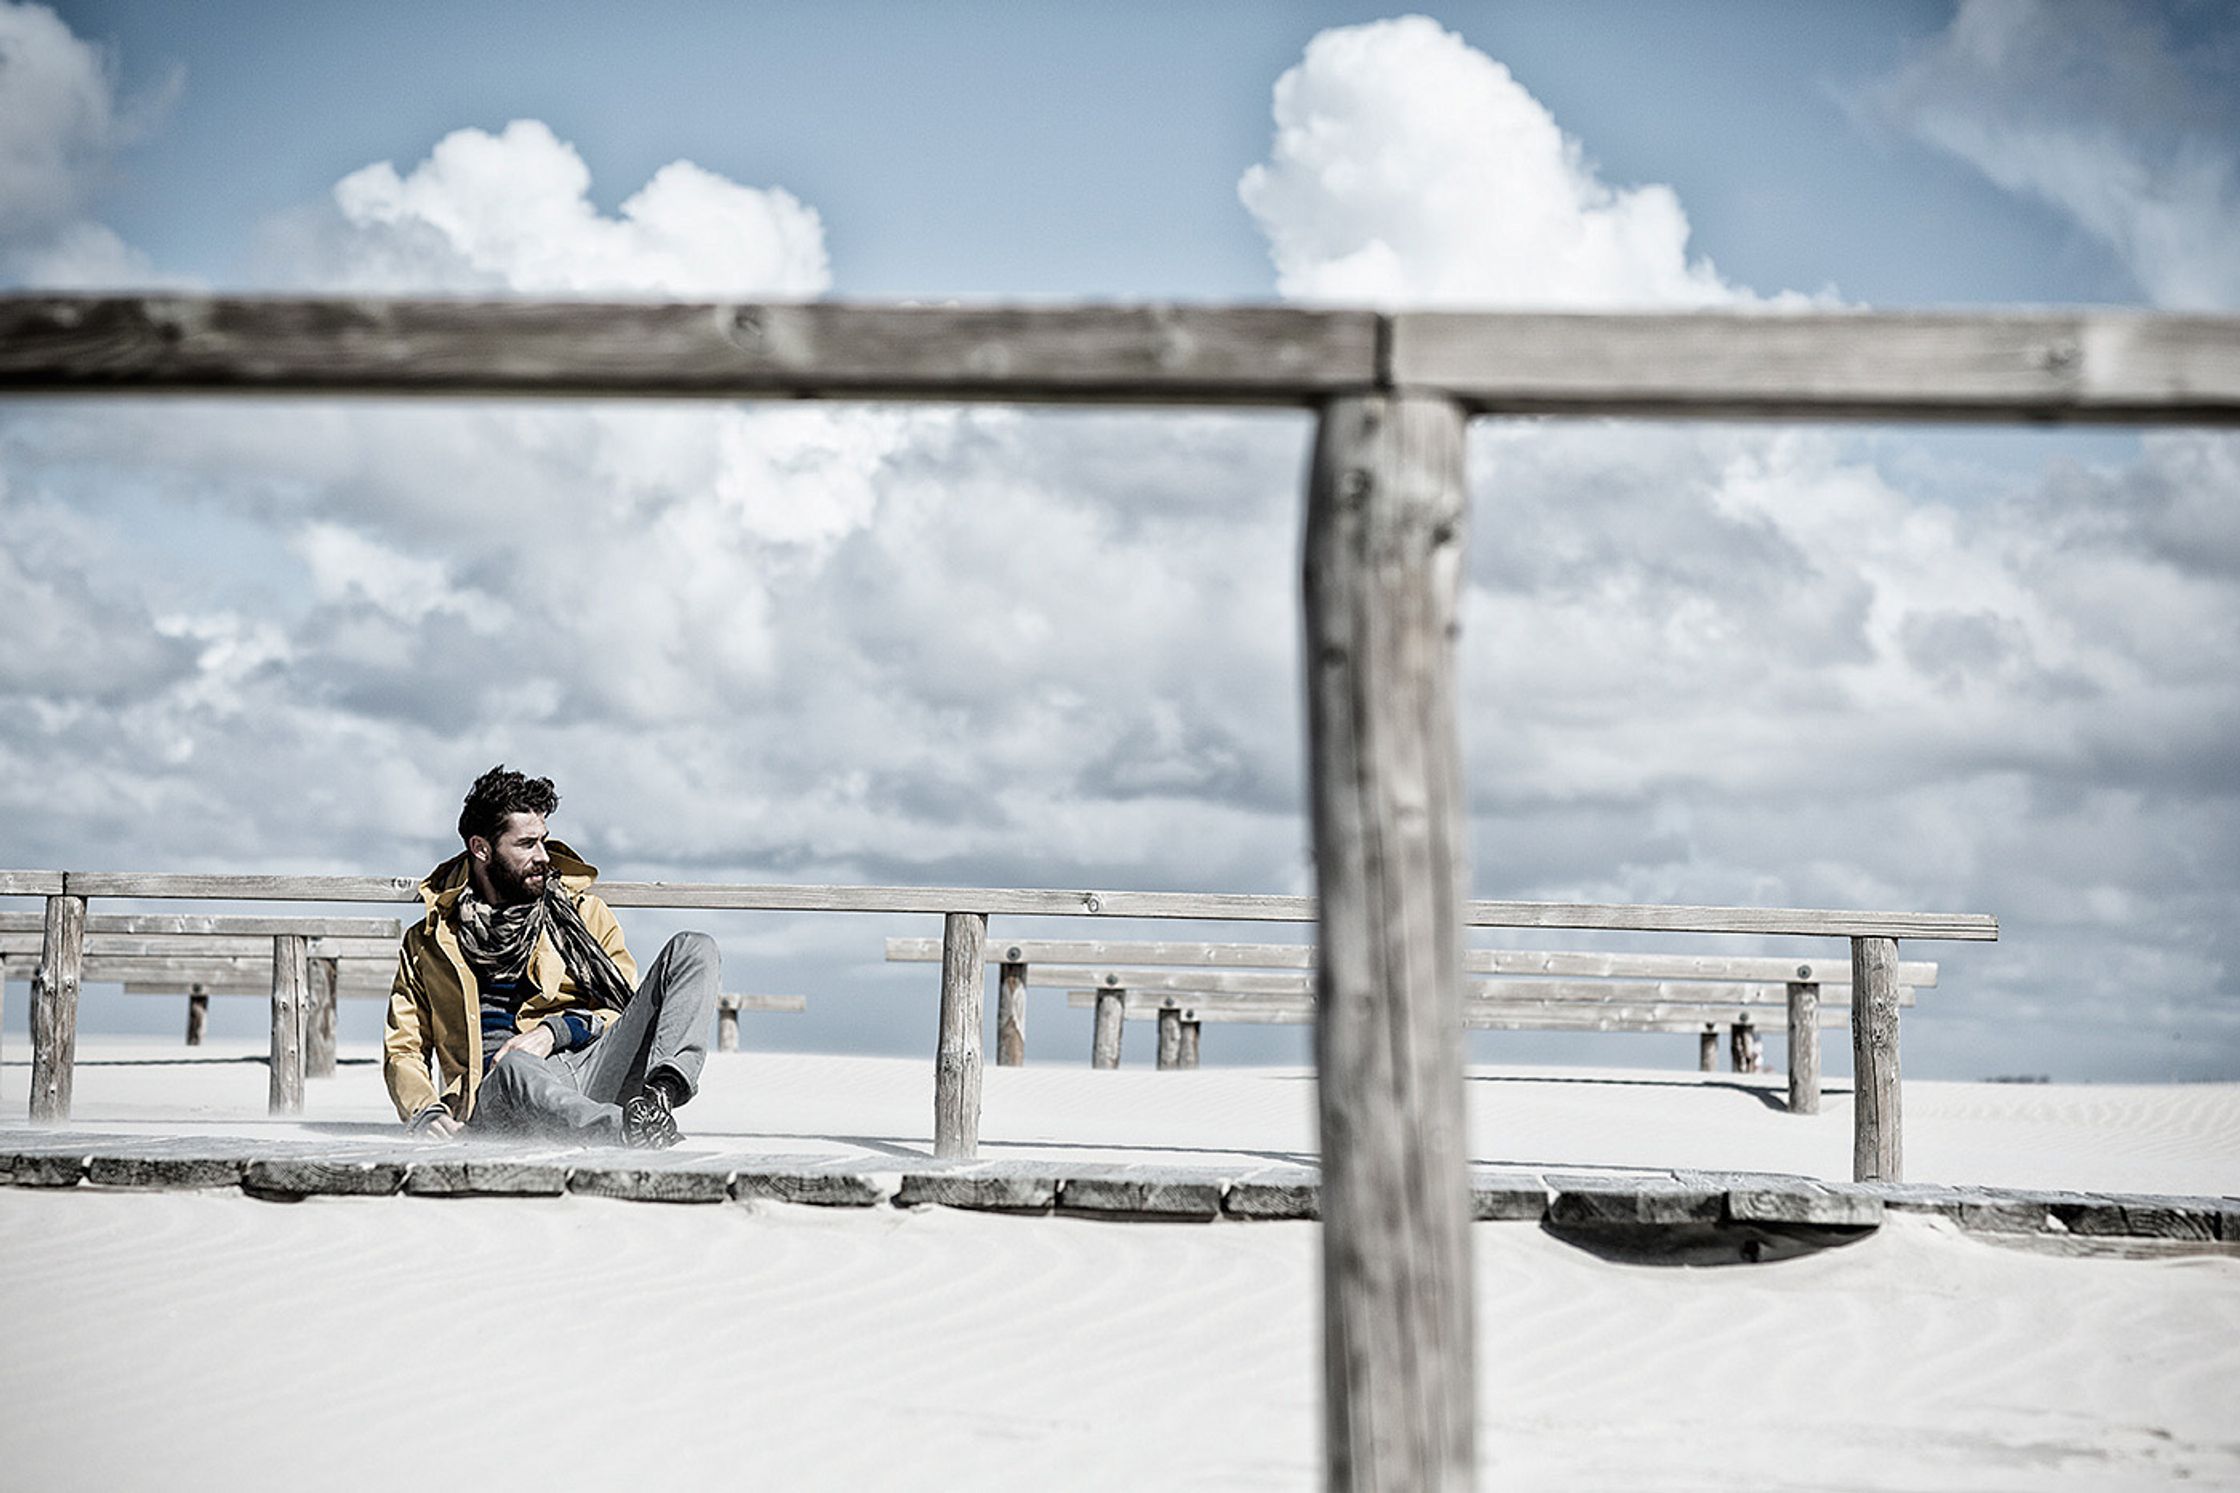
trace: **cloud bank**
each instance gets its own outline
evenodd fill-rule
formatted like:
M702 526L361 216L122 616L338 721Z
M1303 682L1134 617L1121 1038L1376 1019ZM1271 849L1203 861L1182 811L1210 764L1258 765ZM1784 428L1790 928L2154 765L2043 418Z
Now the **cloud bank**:
M501 758L562 778L565 834L629 875L1305 890L1295 572L1306 421L1294 416L1062 415L926 408L107 404L0 411L0 606L40 622L0 675L0 809L17 863L363 870L428 864L473 773ZM1481 895L1992 910L2008 931L1995 950L1928 950L1952 971L1911 1070L2229 1074L2240 1066L2232 930L2240 925L2240 798L2227 747L2240 723L2239 449L2229 439L2157 433L2130 459L2071 449L2030 467L1982 467L1891 434L1544 421L1483 424L1472 433L1473 528L1461 682L1477 888ZM1506 69L1430 21L1414 18L1324 32L1276 85L1270 155L1239 183L1287 297L1400 304L1778 306L1785 293L1728 283L1697 253L1669 188L1613 185ZM677 162L603 214L579 155L539 122L447 135L415 166L363 165L272 239L295 283L317 287L539 294L814 295L830 288L822 224L810 206ZM875 929L833 920L725 931L771 986L892 994L804 1031L909 1046L924 982L877 967Z

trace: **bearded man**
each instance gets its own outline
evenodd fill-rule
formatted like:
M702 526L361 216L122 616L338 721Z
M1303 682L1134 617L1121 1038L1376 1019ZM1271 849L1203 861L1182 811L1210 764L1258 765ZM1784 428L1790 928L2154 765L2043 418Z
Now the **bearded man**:
M426 915L405 932L388 1008L384 1046L386 1087L410 1133L434 1139L479 1132L662 1149L681 1139L673 1113L696 1093L721 973L715 940L693 931L672 938L641 981L614 914L590 888L597 872L546 831L560 798L550 779L509 771L501 764L480 776L466 796L457 825L465 849L430 873L418 887Z

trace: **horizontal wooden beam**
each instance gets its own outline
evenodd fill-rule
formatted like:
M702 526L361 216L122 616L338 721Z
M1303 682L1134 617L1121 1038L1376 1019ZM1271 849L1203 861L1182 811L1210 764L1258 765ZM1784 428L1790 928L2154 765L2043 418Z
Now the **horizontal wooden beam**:
M1654 1007L1596 1006L1547 1007L1471 1002L1463 1007L1463 1025L1474 1029L1694 1033L1730 1024L1751 1013L1709 1008L1666 1010ZM1313 1023L1315 1012L1312 1002L1286 1002L1215 996L1196 1001L1176 1001L1172 1007L1185 1019L1217 1024L1302 1025ZM1139 1000L1132 995L1123 1005L1123 1015L1130 1021L1154 1020L1163 1008L1156 1000ZM1820 1027L1835 1028L1847 1024L1849 1012L1823 1010L1817 1019ZM1069 1005L1076 1008L1094 1008L1097 991L1069 991ZM1772 1031L1782 1023L1753 1022L1761 1031Z
M273 957L271 936L144 934L87 933L84 946L84 957L125 956L191 959L202 957ZM308 941L309 958L370 958L393 961L400 945L398 937L371 937L315 938ZM37 955L43 946L39 934L0 932L0 956Z
M1404 313L1391 318L1389 378L1397 385L1436 388L1481 414L1625 415L1664 418L1765 418L2230 424L2240 421L2240 317L2117 311L2000 312L1651 313L1647 314Z
M489 395L1300 405L1375 382L1378 326L1373 313L1260 306L915 307L826 303L703 303L152 297L19 296L0 298L0 392Z
M1640 954L1521 950L1465 949L1464 969L1471 973L1648 979L1693 979L1849 983L1849 955L1820 960L1804 957ZM1316 947L1308 944L1095 940L991 940L985 948L990 963L1310 969L1314 966ZM886 959L896 962L938 962L942 953L939 939L890 936L885 943ZM1899 979L1909 985L1926 988L1937 984L1937 964L1929 961L1909 961L1899 965Z
M1340 394L1413 387L1451 394L1475 412L1699 418L1928 419L2231 424L2240 419L2240 317L2120 311L1547 313L1318 310L1273 306L1080 305L933 307L823 303L696 303L12 295L0 298L0 393L676 397L1310 406Z
M677 909L1065 916L1190 920L1310 922L1316 918L1314 898L1283 895L1122 891L601 881L597 890L610 905ZM1997 920L1988 915L1477 900L1465 904L1464 922L1471 926L1955 940L1996 940ZM288 876L199 873L68 872L67 891L79 896L325 902L414 900L418 877Z
M62 894L64 887L64 878L62 872L30 870L0 870L0 896L48 896ZM43 919L43 915L35 915L35 919Z
M397 918L355 917L162 914L92 914L86 919L88 936L111 935L201 937L297 935L315 938L323 937L400 939L403 925ZM0 911L0 934L38 932L44 924L42 914Z
M1465 982L1465 998L1487 1002L1636 1003L1715 1005L1758 1004L1787 1007L1787 984L1769 982L1606 980L1505 977ZM1315 988L1312 975L1254 971L1151 969L1115 970L1090 967L1029 964L1026 983L1032 988L1124 990L1132 994L1152 992L1196 993L1246 997L1313 999ZM1847 1005L1850 998L1850 981L1820 986L1822 1004ZM1903 987L1902 1003L1912 1004L1912 987Z

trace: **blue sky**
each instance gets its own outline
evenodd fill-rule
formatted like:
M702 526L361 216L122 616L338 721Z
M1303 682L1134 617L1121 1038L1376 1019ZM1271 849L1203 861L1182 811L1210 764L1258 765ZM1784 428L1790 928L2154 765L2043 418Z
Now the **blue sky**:
M850 296L1063 295L1260 299L1271 294L1265 245L1235 199L1236 176L1267 150L1269 86L1317 31L1388 14L1369 7L1303 4L1137 5L988 4L292 6L219 0L197 5L61 4L73 31L109 46L127 96L179 91L143 144L122 156L104 217L167 266L223 284L256 284L255 225L324 193L340 175L371 160L412 161L449 130L539 118L584 155L599 205L610 209L661 165L682 156L743 184L783 184L825 215L837 294ZM1949 5L1588 3L1444 6L1438 17L1508 67L1578 136L1612 182L1671 182L1688 205L1697 246L1742 284L1840 290L1878 304L2122 301L2138 296L2113 254L1967 169L1889 131L1860 126L1846 102L1946 26Z
M466 293L1132 299L1592 306L2102 304L2232 310L2240 292L2240 24L2223 4L1497 4L1441 6L1427 19L1334 5L23 5L0 0L0 285ZM181 403L0 407L0 860L17 865L386 871L431 865L465 782L500 757L562 780L562 831L614 875L1305 891L1294 571L1306 417L823 408ZM2159 1078L2240 1075L2240 442L2213 434L1665 426L1480 421L1462 665L1474 891L1499 896L1993 911L2007 931L1993 949L1945 949L1946 988L1907 1021L1909 1074ZM769 1041L918 1052L931 1037L923 973L883 968L868 921L743 919L719 928L744 987L811 992L817 1003ZM1473 1037L1479 1058L1690 1063L1683 1040ZM1300 1034L1224 1033L1207 1057L1299 1057ZM1087 1028L1053 1008L1029 1051L1070 1061ZM88 1022L172 1020L89 1001Z

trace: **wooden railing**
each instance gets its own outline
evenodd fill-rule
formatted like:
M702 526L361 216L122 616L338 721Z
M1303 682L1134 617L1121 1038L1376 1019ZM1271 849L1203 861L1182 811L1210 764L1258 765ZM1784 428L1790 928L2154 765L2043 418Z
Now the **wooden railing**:
M1473 1321L1458 1019L1463 812L1454 721L1454 632L1466 509L1463 426L1474 413L2228 424L2240 421L2240 318L2099 312L1540 315L1189 307L898 308L862 306L19 296L0 299L0 394L379 394L976 400L1312 407L1320 413L1308 489L1304 563L1309 789L1320 913L1317 1056L1322 1127L1327 1475L1333 1487L1465 1487L1474 1477ZM1897 1085L1868 1072L1875 1051L1895 1051L1895 1004L1860 998L1853 1024L1860 1106L1896 1105ZM1853 985L1863 994L1892 988L1897 938L1941 934L1853 926ZM977 994L986 918L994 908L944 910L956 984ZM978 1019L978 1000L943 1010L943 1094L962 1094L963 1018ZM83 932L62 907L111 892L22 884L21 893L50 896L58 949ZM1894 1152L1861 1159L1871 1176L1897 1176ZM966 1134L963 1113L937 1114L936 1136Z

